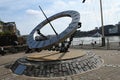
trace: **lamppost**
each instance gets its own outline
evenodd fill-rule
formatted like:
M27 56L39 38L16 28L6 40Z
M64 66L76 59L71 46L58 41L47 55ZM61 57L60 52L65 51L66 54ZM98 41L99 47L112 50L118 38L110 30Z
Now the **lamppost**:
M100 0L100 11L101 17L101 21L102 33L102 45L100 46L105 46L105 39L104 30L103 19L103 15L102 4L102 0ZM86 0L81 1L84 3Z
M103 19L103 15L102 4L102 0L100 0L100 9L101 17L101 21L102 33L102 45L100 46L105 46L105 39L104 30Z

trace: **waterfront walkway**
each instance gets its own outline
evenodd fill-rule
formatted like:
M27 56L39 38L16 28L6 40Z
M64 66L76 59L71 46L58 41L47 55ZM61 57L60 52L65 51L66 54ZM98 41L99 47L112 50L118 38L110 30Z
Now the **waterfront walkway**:
M119 77L120 71L120 51L116 50L100 50L93 49L89 50L84 50L87 52L91 52L96 54L100 56L104 59L104 65L98 69L84 73L75 75L68 76L55 78L50 78L44 79L46 78L32 78L34 77L21 76L13 74L10 70L4 67L5 65L10 63L21 57L29 55L30 54L24 54L24 52L19 53L15 54L8 55L2 56L0 56L0 80L120 80L120 75ZM76 49L70 49L75 52ZM80 48L79 50L81 50Z
M120 50L120 43L116 42L109 42L111 43L106 43L106 45L105 46L101 46L100 42L99 44L84 44L76 45L72 45L71 48L80 49L89 49L87 50L92 49L96 49L101 50L99 49L104 50Z

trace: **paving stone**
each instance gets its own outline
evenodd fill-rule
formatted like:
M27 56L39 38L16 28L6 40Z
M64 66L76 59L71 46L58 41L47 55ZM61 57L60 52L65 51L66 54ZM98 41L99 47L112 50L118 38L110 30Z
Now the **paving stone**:
M42 70L39 70L39 76L42 75Z
M87 70L90 70L89 66L85 66L87 72Z
M63 68L62 66L62 71L65 72L63 71L67 71L67 69L65 65Z
M73 64L69 64L69 68L72 69L74 69L72 65Z
M70 64L66 63L66 68L69 69L69 65Z
M35 69L37 70L34 70L34 76L37 77L38 77L39 73L39 69Z
M74 80L70 77L66 77L66 80Z
M76 68L77 67L76 63L72 63L74 62L71 63L73 68Z
M79 69L77 68L75 68L76 75L78 73L80 73Z
M79 63L82 69L84 66L83 62L82 62Z
M67 69L68 75L72 75L73 74L71 70L69 68L68 71Z
M84 60L83 62L84 66L87 66L87 62Z
M81 68L81 64L78 64L77 67L80 68Z
M51 67L50 72L53 73L54 71L53 67L52 69Z

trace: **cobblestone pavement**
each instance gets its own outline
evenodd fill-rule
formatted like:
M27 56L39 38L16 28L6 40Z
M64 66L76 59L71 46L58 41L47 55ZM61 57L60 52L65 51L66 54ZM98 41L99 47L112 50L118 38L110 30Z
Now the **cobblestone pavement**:
M0 58L0 80L120 80L120 75L119 77L120 73L120 51L114 50L89 50L89 51L101 56L104 60L104 65L98 69L86 72L86 73L72 75L70 76L59 77L51 78L53 77L43 78L37 78L25 76L24 75L22 76L16 75L12 73L11 72L9 69L4 68L4 65L3 64L13 61L20 57L24 56L24 54L23 53L19 54L15 54L11 56L12 55L7 55ZM9 58L11 57L17 57L15 58ZM5 59L9 59L9 61L7 60ZM88 51L87 49L86 52Z

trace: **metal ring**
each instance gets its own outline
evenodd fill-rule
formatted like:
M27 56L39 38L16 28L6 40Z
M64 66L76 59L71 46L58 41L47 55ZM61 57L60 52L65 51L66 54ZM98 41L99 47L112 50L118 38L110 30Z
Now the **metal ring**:
M63 41L69 37L75 32L78 27L78 23L80 19L80 14L78 12L71 10L67 11L61 12L50 17L46 20L45 20L36 26L32 31L27 38L27 43L30 49L31 48L47 48L59 43ZM38 41L34 40L33 36L36 30L39 29L43 28L48 22L48 21L49 19L50 22L56 19L61 18L62 17L71 17L72 19L71 23L69 25L63 32L56 36L43 41Z

